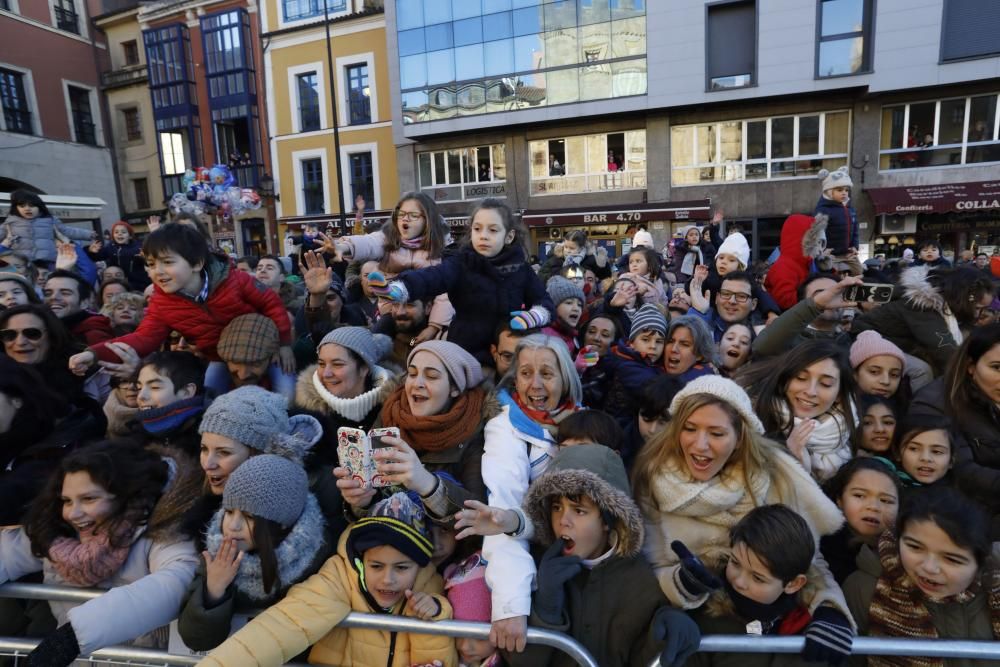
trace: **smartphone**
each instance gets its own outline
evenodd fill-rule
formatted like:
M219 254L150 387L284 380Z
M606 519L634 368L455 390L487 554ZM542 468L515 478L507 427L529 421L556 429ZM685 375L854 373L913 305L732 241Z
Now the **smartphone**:
M844 300L849 302L888 303L892 297L894 286L890 284L871 284L865 283L860 285L855 285L847 288L844 292Z
M374 458L373 438L361 429L342 427L337 430L338 443L337 450L340 464L350 472L352 478L360 482L363 488L391 486L391 482L378 473L376 462ZM398 435L398 429L380 429L376 431L394 431ZM392 433L382 433L382 435L392 435Z

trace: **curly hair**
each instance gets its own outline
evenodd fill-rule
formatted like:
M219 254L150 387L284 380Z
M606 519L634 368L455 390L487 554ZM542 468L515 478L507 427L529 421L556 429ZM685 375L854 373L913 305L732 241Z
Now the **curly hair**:
M138 321L141 321L145 304L145 298L140 294L133 292L126 292L113 295L101 308L100 313L105 316L111 318L113 312L118 305L129 303L138 310Z
M64 457L39 494L30 504L24 523L25 531L30 541L33 555L45 559L53 541L60 537L76 537L76 531L62 517L62 489L65 476L70 473L86 472L91 480L112 495L114 505L112 515L99 527L110 536L112 546L120 549L132 540L132 534L122 535L120 528L129 523L141 525L147 521L168 480L168 464L157 454L130 443L103 441L79 449Z

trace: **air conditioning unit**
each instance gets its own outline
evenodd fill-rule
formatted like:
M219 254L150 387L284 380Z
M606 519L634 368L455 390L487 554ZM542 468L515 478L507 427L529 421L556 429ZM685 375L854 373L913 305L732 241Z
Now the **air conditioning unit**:
M915 234L917 226L917 215L911 214L912 215L898 216L882 215L880 234Z
M562 235L559 229L553 228L551 228L549 234L550 234L550 238L556 240L556 239L560 239Z

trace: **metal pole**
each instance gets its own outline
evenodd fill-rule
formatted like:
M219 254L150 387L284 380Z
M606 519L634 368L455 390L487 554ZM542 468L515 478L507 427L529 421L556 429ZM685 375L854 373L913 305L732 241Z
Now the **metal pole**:
M328 88L330 92L332 113L332 125L334 133L335 151L335 165L337 180L337 184L339 215L339 227L342 234L346 228L346 220L341 158L340 153L339 121L338 117L336 96L337 92L335 84L334 69L328 10L328 0L323 0L328 72L329 82Z

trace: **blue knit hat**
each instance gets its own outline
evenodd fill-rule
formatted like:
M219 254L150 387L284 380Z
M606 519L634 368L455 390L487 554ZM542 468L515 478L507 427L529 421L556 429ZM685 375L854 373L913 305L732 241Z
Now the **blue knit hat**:
M665 316L657 307L652 304L643 304L632 317L632 324L629 335L629 340L634 340L643 330L652 330L666 336L667 322Z

